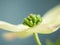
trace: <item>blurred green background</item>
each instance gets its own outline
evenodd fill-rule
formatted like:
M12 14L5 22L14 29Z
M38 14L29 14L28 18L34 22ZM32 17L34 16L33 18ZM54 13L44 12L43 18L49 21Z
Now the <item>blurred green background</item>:
M19 24L23 22L23 19L31 13L37 14L41 14L41 16L42 16L50 9L59 4L60 4L60 0L0 0L0 20L9 22L10 23L15 24ZM34 39L33 35L29 37L24 39L16 38L16 39L11 41L5 40L2 36L3 33L5 32L7 32L1 29L0 30L0 45L36 45L36 43ZM41 39L42 45L45 45L46 39L48 38L54 41L55 42L58 37L59 39L60 35L60 30L56 31L55 33L47 35L43 35L39 34L39 38Z

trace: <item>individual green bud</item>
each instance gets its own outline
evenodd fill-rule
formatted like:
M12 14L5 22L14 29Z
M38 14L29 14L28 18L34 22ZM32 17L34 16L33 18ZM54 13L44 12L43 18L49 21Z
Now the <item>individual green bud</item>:
M26 18L24 18L24 23L22 24L29 25L29 20Z
M42 20L40 15L35 16L37 17L38 21L40 21L41 23Z
M32 19L29 15L27 18L30 22Z
M30 24L29 23L30 27L33 27L33 22L32 21L29 22Z
M42 20L42 19L40 15L35 16L37 17L37 25L40 21L41 24Z

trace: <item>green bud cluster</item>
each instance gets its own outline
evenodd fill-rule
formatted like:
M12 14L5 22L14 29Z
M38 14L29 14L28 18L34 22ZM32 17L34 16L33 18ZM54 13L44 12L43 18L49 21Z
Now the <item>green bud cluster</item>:
M30 26L28 27L32 27L36 25L37 25L37 24L42 22L42 19L40 15L32 14L31 14L26 18L24 18L24 20L23 24Z

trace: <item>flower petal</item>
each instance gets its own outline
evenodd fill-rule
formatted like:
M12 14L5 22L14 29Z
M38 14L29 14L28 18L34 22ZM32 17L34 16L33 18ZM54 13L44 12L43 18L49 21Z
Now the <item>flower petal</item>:
M42 19L43 19L43 22L41 23L46 24L60 24L60 5L59 5L55 7L50 10L46 13L45 14Z
M11 24L3 21L0 21L0 29L6 30L7 31L11 31L7 33L2 34L6 36L5 37L8 37L6 38L11 37L8 39L12 38L17 37L23 37L21 38L29 36L33 33L29 32L26 31L31 27L29 27L27 26L22 24L16 25ZM8 35L6 35L6 34L7 34ZM10 35L10 36L9 37L9 35Z
M29 29L27 32L31 32L32 33L33 32L34 34L34 32L42 34L50 34L56 31L60 28L60 25L52 25L44 24L40 24L34 27Z
M16 25L11 24L7 22L1 21L0 22L0 29L7 30L5 31L17 32L22 31L29 28L28 26L22 24Z
M36 32L42 34L49 34L54 32L60 28L60 5L59 5L50 10L44 15L42 19L43 19L42 23L37 25L37 26L34 27L27 31L34 32Z

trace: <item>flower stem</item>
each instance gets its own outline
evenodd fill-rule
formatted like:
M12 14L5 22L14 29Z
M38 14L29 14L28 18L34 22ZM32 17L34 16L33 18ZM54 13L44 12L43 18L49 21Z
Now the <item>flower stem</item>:
M37 33L33 33L34 37L36 41L37 45L41 45L41 43Z
M37 24L42 22L42 17L41 19L40 15L31 14L31 15L24 19L23 25L24 24L30 26L28 27L32 27L36 25L37 25ZM41 42L40 41L37 33L33 33L34 37L36 41L37 45L41 45Z

